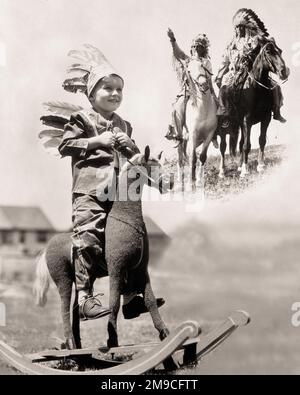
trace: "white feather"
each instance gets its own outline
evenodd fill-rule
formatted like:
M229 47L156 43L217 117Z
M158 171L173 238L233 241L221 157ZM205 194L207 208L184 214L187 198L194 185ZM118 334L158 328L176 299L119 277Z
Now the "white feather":
M61 129L46 129L39 132L38 137L41 139L47 137L51 138L56 137L62 137L64 133L65 132Z

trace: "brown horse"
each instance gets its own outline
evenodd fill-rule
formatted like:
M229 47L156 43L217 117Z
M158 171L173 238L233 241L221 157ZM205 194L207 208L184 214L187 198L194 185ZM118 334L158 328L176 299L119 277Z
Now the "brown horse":
M151 315L155 327L158 331L161 340L168 336L168 330L159 313L154 295L151 286L148 270L148 262L149 254L147 233L143 219L141 199L142 190L145 183L158 189L161 193L165 193L173 187L173 180L166 176L162 175L162 169L158 159L150 157L150 150L147 146L144 154L137 154L123 166L119 178L117 199L113 202L112 208L107 218L106 231L105 257L108 270L99 267L98 277L109 276L110 287L109 306L111 312L108 322L108 347L118 346L117 323L117 317L120 305L120 296L124 293L135 292L143 294L146 306ZM71 256L71 243L70 234L61 234L53 237L38 261L37 268L37 277L34 289L39 305L44 305L46 301L46 295L49 285L49 272L57 287L61 300L61 312L67 348L81 348L78 302L78 293L75 291L75 299L72 312L72 325L71 322L70 307L72 290L72 286L75 281L75 274Z
M277 75L283 81L288 80L289 72L281 55L282 51L276 44L274 39L268 39L268 41L262 45L259 52L254 61L251 69L247 74L243 85L240 91L235 93L234 102L235 113L230 122L229 129L218 127L218 133L221 137L221 141L220 148L222 157L220 169L220 177L224 175L225 164L226 134L230 133L230 152L231 156L235 156L236 149L239 131L241 128L241 138L239 146L241 155L239 169L241 172L240 176L245 177L248 173L248 158L251 148L251 129L253 125L260 123L259 148L260 146L257 171L261 171L265 167L264 160L264 151L266 143L266 136L268 127L272 117L272 110L274 101L272 89L279 89L279 84L270 81L269 73L271 72Z

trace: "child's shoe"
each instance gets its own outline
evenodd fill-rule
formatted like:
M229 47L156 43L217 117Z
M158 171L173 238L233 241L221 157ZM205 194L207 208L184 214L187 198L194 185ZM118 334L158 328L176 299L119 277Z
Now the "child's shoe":
M86 295L79 303L79 311L80 319L84 321L87 320L91 320L104 317L105 316L109 314L110 314L110 310L107 308L103 307L99 299L95 296L90 295Z

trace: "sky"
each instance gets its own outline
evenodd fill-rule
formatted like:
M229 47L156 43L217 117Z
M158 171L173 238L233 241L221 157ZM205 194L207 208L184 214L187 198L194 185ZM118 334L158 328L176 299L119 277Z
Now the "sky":
M58 100L85 106L89 104L83 95L66 93L61 87L68 61L67 56L68 50L79 48L84 43L90 43L99 48L125 79L124 99L118 113L131 122L135 139L140 148L148 144L154 152L164 148L167 155L174 153L172 145L164 139L170 116L171 105L178 91L178 86L171 60L171 47L166 32L168 27L172 28L181 48L188 52L192 38L199 33L206 33L211 43L210 51L213 71L216 75L225 47L233 35L232 16L241 7L253 8L264 22L269 32L283 50L283 56L291 70L290 80L283 86L284 102L283 114L288 120L287 124L272 122L268 136L268 143L283 143L288 145L290 154L286 167L269 180L268 188L275 193L283 188L289 180L293 184L299 169L298 150L300 113L298 89L300 85L300 4L298 0L257 0L247 1L231 0L227 1L175 0L25 0L0 0L1 11L0 22L0 125L1 129L0 158L0 204L41 206L57 228L63 229L71 225L71 173L70 160L55 158L48 155L38 143L37 135L41 127L39 119L42 114L42 102L52 100ZM146 204L145 208L165 230L182 222L185 215L184 210L175 204L168 206L164 204ZM255 196L261 201L260 194L267 192L254 191ZM257 131L253 130L253 147L257 138ZM298 196L297 186L293 185L293 196ZM242 199L235 207L242 207ZM210 154L218 154L212 149ZM175 209L177 216L171 214ZM293 207L294 201L288 206Z

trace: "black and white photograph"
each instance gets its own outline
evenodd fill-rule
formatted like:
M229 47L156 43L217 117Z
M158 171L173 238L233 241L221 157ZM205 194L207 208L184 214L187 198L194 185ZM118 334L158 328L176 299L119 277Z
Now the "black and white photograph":
M98 389L137 391L137 383L124 376L149 376L148 389L200 390L200 375L300 375L300 286L300 183L300 97L300 4L298 0L150 0L0 0L0 134L0 375L69 375L97 377ZM194 376L195 380L179 381L184 376ZM171 376L173 381L162 380Z

